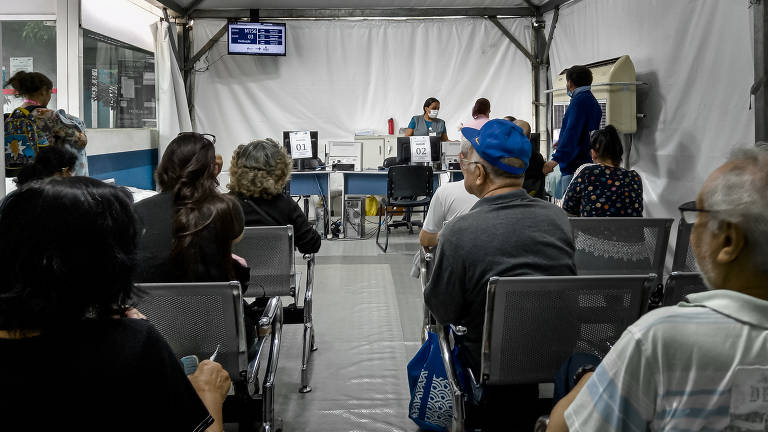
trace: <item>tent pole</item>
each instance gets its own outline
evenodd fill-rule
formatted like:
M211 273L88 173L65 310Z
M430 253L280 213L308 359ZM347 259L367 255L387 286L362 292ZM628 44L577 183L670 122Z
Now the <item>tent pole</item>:
M753 8L754 20L754 72L755 82L751 90L751 94L754 95L755 133L755 142L763 141L768 142L768 46L768 7L765 0L751 0L751 7Z

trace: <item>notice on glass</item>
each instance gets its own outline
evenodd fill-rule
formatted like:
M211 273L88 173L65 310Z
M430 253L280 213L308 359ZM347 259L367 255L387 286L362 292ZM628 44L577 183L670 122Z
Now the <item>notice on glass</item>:
M431 162L431 155L430 140L428 136L411 136L410 140L411 162L424 162L428 163Z
M33 72L33 57L10 57L10 77L20 71Z
M292 159L313 158L312 151L310 133L309 131L304 131L300 132L291 132L289 135L291 150L291 155Z

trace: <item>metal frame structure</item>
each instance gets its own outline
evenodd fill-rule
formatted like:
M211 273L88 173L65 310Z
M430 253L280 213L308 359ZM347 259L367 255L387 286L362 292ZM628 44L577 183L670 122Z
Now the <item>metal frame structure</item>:
M549 112L551 108L551 102L544 90L551 87L549 52L559 17L559 9L564 5L581 0L550 0L538 6L530 0L525 0L526 7L445 7L375 8L304 8L288 9L280 8L258 9L198 9L203 0L195 0L186 7L181 6L176 0L145 0L149 3L164 9L168 22L172 18L177 22L179 43L175 53L183 73L190 111L194 106L192 88L194 84L192 71L195 63L207 53L226 32L225 25L196 53L191 55L190 27L187 22L195 18L242 19L252 18L285 19L399 18L455 17L459 16L488 18L531 63L532 75L532 131L540 133L548 149L551 144ZM768 141L768 123L764 119L768 118L768 65L765 61L768 57L767 30L768 14L765 0L748 0L754 11L755 82L751 90L754 100L756 141ZM503 17L531 18L532 22L531 47L527 47L511 34L497 19ZM554 10L550 26L547 30L544 14Z

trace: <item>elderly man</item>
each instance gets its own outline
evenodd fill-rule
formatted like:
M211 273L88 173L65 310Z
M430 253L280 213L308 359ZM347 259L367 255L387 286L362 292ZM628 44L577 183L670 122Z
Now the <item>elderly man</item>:
M568 217L561 209L549 203L531 197L522 189L523 177L531 152L531 146L520 127L506 120L496 119L488 122L479 130L467 128L461 130L469 142L463 144L461 151L463 157L460 162L467 191L480 199L468 213L455 219L442 230L436 253L433 272L424 294L425 302L439 323L463 325L467 328L461 359L479 378L480 350L488 279L493 276L556 275L575 275L574 249Z
M691 245L710 291L688 295L687 302L649 312L626 331L594 372L585 374L574 389L554 407L548 431L594 431L697 430L764 430L768 412L768 250L768 152L752 149L736 152L732 159L712 173L703 185L694 208L680 208L687 221L695 220L691 236Z

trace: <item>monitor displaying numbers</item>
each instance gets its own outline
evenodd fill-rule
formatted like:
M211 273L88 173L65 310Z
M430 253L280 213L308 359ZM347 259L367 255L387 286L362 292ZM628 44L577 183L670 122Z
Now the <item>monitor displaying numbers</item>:
M283 23L273 23L233 22L228 24L228 53L233 54L256 55L269 55L282 56L286 55L286 25Z

